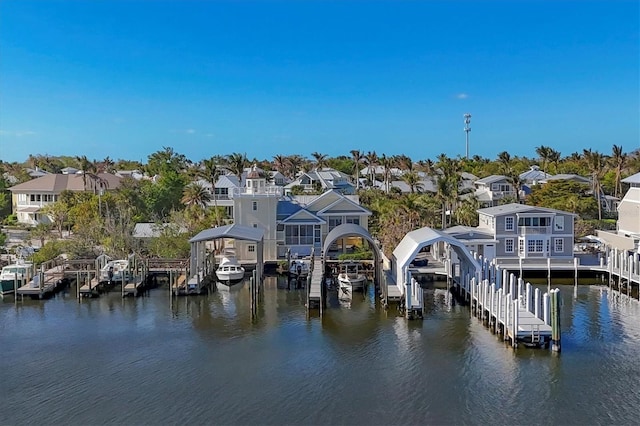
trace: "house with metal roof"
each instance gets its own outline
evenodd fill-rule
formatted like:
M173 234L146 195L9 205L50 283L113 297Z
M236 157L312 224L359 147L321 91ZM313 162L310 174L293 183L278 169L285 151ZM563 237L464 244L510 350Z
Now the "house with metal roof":
M284 190L285 194L290 194L294 186L299 186L303 188L305 192L323 191L330 190L335 190L345 194L355 194L355 187L351 181L351 177L345 173L329 168L323 168L321 169L315 169L309 172L303 172L298 178L284 186Z
M511 184L506 176L502 175L493 175L474 181L475 189L475 195L482 207L490 207L498 205L503 199L510 199L514 200L518 199L517 189Z
M120 184L120 178L112 174L104 173L82 175L77 173L75 174L48 174L8 188L12 195L12 210L16 215L19 223L34 225L51 222L48 216L40 213L42 208L57 201L60 194L66 190L78 192L88 191L95 193L100 193L118 188Z
M577 215L564 211L515 203L479 209L479 225L476 229L480 234L495 240L495 249L484 243L482 256L489 260L495 259L499 263L523 259L573 259L574 222Z
M308 194L297 196L283 195L281 186L267 184L267 174L256 170L247 175L245 186L234 191L231 195L234 206L234 223L261 229L264 233L264 251L265 261L271 262L286 258L287 252L301 256L309 255L312 251L321 252L324 239L333 228L344 223L354 223L367 229L369 216L373 213L360 205L356 195L346 195L336 190L328 190L319 195ZM239 242L236 249L239 258L243 259L250 258L255 248L246 242Z

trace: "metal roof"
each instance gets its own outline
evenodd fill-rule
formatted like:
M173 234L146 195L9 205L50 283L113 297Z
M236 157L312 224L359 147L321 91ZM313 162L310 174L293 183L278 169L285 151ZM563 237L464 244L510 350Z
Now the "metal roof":
M227 225L208 229L202 231L189 240L190 243L211 240L221 238L233 238L243 240L255 241L258 242L263 240L264 234L264 230L257 228L236 224Z
M327 253L330 246L337 240L344 237L356 235L361 237L367 240L375 247L374 252L378 257L377 251L378 249L372 237L368 231L359 225L350 223L346 223L337 226L330 231L326 237L324 241L323 249L323 253Z
M528 205L516 203L511 203L509 204L501 205L497 206L478 209L477 212L482 214L486 214L492 216L498 216L506 214L522 212L529 212L538 211L550 213L558 213L576 216L578 215L568 212L554 209Z
M480 184L489 184L501 181L506 181L507 177L503 175L490 175L490 176L480 179L476 180L475 183Z
M640 172L625 178L620 181L624 183L635 184L640 184Z
M394 271L396 275L396 283L402 283L406 269L421 249L440 241L443 241L449 244L457 254L459 259L468 261L474 267L476 271L480 271L480 266L466 247L463 242L441 231L432 229L433 228L425 227L414 231L409 232L405 236L394 250L392 255L395 259Z

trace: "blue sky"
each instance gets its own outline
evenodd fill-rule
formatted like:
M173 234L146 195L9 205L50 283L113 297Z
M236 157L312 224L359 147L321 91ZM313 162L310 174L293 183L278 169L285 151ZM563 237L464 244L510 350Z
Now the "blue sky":
M640 2L630 1L308 1L54 1L4 0L0 2L0 160L25 161L29 154L86 155L91 159L128 159L146 162L147 156L167 145L194 161L238 151L263 160L277 155L323 153L330 156L347 155L354 149L388 155L405 154L416 160L465 154L463 113L471 113L470 153L492 158L505 149L513 155L535 157L535 147L549 145L566 155L588 148L609 154L614 143L629 152L640 147Z

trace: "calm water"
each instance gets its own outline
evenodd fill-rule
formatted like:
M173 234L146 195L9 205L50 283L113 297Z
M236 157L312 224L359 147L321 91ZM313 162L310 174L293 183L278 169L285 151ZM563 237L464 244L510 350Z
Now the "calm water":
M147 297L122 300L118 292L78 304L73 288L49 301L27 301L16 308L10 300L0 303L0 336L1 362L0 424L452 424L634 424L640 422L640 305L636 302L619 301L596 287L563 287L562 353L559 357L546 350L520 349L514 352L469 315L467 307L448 307L441 289L427 292L428 312L424 321L411 322L376 308L370 293L346 307L333 300L324 318L306 318L304 290L286 290L286 284L268 276L265 286L264 300L257 319L251 318L247 283L207 296L175 299L171 307L167 289L153 289Z

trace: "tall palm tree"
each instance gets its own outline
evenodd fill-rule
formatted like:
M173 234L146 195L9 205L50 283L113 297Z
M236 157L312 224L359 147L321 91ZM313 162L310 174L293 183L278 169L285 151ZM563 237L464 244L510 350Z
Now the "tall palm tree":
M611 162L615 172L614 196L617 197L622 194L622 187L621 178L622 170L624 169L627 158L627 155L623 151L622 146L618 146L614 144L612 150Z
M220 222L218 213L217 196L215 192L216 184L222 173L222 169L220 168L216 158L211 156L211 158L202 160L202 167L198 169L199 171L199 176L207 181L211 186L211 197L214 202L214 211L216 223L216 226L220 226Z
M350 152L352 156L354 164L352 173L353 172L354 173L356 186L356 191L359 190L360 166L362 162L362 152L358 150L351 150Z
M291 179L296 179L298 173L302 168L306 160L300 156L296 154L297 155L292 155L287 157L287 162L286 160L288 171L287 175Z
M286 156L278 154L273 157L273 166L275 170L283 174L286 174L287 164L287 160Z
M507 175L511 173L512 166L511 161L512 163L512 159L510 153L506 151L503 151L498 154L498 161L501 167L502 171L504 175Z
M559 163L561 158L561 154L560 151L555 150L549 147L548 156L550 164L554 164L555 168L556 175L559 171Z
M226 157L226 162L229 169L233 174L237 176L237 178L241 181L244 170L248 163L247 159L246 154L238 153L232 153Z
M600 180L604 173L605 160L605 156L597 151L593 151L590 149L583 149L583 157L586 163L591 176L592 184L592 189L597 199L598 209L598 219L602 221L601 187L601 183Z
M364 156L364 161L367 166L369 174L369 178L372 186L375 181L375 170L378 163L378 157L375 151L368 151Z
M383 168L383 180L385 192L388 193L390 189L391 174L391 170L393 163L393 158L388 158L384 153L380 158L380 163Z
M86 192L87 186L87 174L95 169L95 165L84 155L82 156L77 156L75 157L79 165L79 169L82 173L83 184L83 188Z
M547 173L547 166L550 159L551 153L551 148L541 145L542 146L536 148L536 152L541 160L543 172Z

